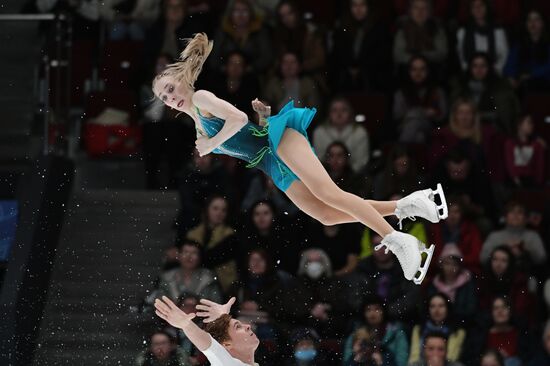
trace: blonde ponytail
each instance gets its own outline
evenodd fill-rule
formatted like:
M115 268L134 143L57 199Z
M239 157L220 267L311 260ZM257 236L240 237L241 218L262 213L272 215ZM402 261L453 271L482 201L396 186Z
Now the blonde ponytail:
M206 33L196 33L193 38L186 39L187 44L185 48L181 53L178 60L174 63L167 66L166 70L156 76L153 85L160 78L164 76L171 76L175 78L177 82L183 83L189 90L194 90L194 84L198 77L207 58L211 52L213 47L213 42L208 40Z

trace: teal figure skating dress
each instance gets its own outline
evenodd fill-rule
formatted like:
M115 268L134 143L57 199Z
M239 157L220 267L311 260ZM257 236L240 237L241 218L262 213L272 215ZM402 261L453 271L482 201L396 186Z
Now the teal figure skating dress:
M225 154L246 161L248 168L256 167L272 178L275 185L284 192L294 181L299 179L296 175L279 157L276 152L284 132L286 128L291 128L299 132L307 138L307 128L310 124L316 112L316 108L295 108L293 101L289 101L278 114L268 117L266 126L262 127L249 122L233 136L211 152L218 154ZM216 117L205 117L197 110L202 128L209 138L216 135L224 125L224 120Z

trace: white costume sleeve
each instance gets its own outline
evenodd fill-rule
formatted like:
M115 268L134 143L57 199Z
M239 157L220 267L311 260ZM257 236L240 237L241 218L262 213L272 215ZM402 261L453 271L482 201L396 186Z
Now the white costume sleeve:
M207 358L211 364L211 366L240 366L244 364L238 360L237 360L230 355L226 349L210 336L211 340L211 344L209 348L203 351L203 353Z

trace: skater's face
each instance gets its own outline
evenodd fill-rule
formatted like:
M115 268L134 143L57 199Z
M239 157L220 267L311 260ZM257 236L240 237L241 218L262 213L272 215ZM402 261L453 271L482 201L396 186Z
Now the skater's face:
M295 28L298 22L298 17L295 10L290 4L286 3L282 4L284 5L281 5L278 12L279 18L282 24L287 28L291 29Z
M350 123L352 119L352 113L348 104L342 101L338 100L332 103L330 107L330 121L333 126L338 127L342 127Z
M537 37L543 32L544 26L544 22L542 18L541 14L536 11L531 11L528 15L526 25L528 31L531 36Z
M430 337L426 339L424 347L425 357L428 365L432 366L444 365L446 358L446 343L445 339L437 337Z
M234 26L238 28L243 28L248 26L250 22L251 18L251 10L247 3L240 1L236 1L231 12L231 20Z
M227 215L227 203L225 199L221 198L214 198L208 207L208 212L207 210L208 217L208 221L211 226L215 226L220 225L224 223Z
M489 70L489 65L487 61L484 57L475 57L471 62L471 75L473 80L480 81L484 81L487 77Z
M256 335L252 330L251 325L246 323L242 323L238 320L232 318L229 324L228 332L230 340L224 343L224 345L229 351L234 350L240 352L245 352L249 350L255 350L259 344L259 340Z
M169 358L171 353L174 348L174 344L170 340L165 334L156 334L152 336L150 349L156 359L161 360L165 360Z
M428 19L430 15L430 10L428 2L425 0L414 0L411 4L410 13L411 19L416 23L420 25L425 24Z
M193 270L199 267L200 263L200 255L199 250L196 246L192 245L186 245L184 244L181 249L179 253L179 259L181 267L188 270Z
M267 265L267 263L265 259L260 253L256 252L252 252L249 257L249 270L251 274L256 275L262 275L266 273Z
M273 224L274 214L271 209L271 207L263 203L261 203L254 207L252 216L253 222L257 229L261 231L269 230Z
M381 325L384 319L383 310L381 306L377 304L369 304L365 309L365 314L364 314L367 324L368 324L375 327Z
M446 300L438 296L431 298L429 306L429 311L430 317L434 323L439 324L445 321L447 317L447 307Z
M228 78L233 80L242 78L245 70L246 64L245 66L245 61L242 55L235 53L231 55L227 58L226 69L226 73Z
M411 79L413 83L417 84L421 84L425 82L428 74L428 66L424 60L420 58L416 58L411 62L409 70L409 74Z
M185 111L185 107L189 104L192 92L186 89L183 84L176 81L171 75L161 75L160 77L156 78L153 87L153 92L164 104L178 111Z
M517 206L512 208L507 212L506 217L506 223L508 226L515 227L523 227L525 224L525 210L521 207Z
M492 271L495 275L499 277L503 275L507 270L509 266L510 259L507 252L501 250L497 250L492 253L491 259L491 267Z
M367 17L368 13L368 5L365 0L352 0L350 5L350 9L352 17L357 21L361 21L365 19Z
M493 321L495 325L504 325L509 323L510 317L510 310L509 306L505 303L503 299L499 298L494 300L492 307L492 313Z

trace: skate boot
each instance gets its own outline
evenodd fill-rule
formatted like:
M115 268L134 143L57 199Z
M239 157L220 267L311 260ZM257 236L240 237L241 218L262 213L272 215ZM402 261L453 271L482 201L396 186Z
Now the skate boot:
M443 219L447 218L448 214L448 209L444 193L441 184L437 184L436 190L429 189L416 191L397 201L397 206L395 212L395 214L399 220L399 228L402 229L402 220L408 218L414 221L416 216L424 218L433 223L436 223ZM438 195L441 203L437 204L435 201L435 195Z
M425 244L421 242L413 236L405 233L394 231L383 238L381 243L374 248L378 250L385 246L386 253L390 251L395 254L403 270L404 275L407 280L411 280L417 285L421 284L426 275L433 255L434 245L426 249Z

